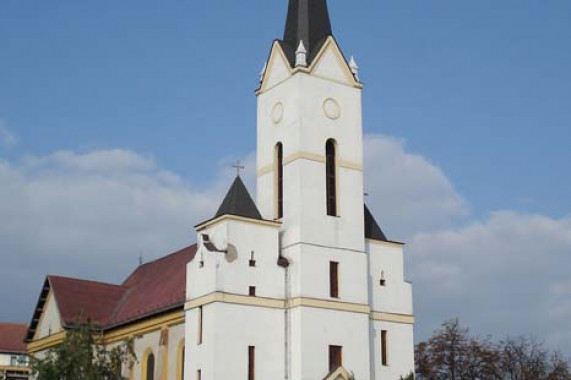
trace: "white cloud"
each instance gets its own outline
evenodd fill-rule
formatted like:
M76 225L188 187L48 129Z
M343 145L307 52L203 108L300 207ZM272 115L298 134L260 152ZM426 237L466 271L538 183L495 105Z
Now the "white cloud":
M0 160L0 250L2 257L0 268L0 300L15 307L0 309L0 319L13 319L23 314L23 310L31 311L41 282L46 274L58 274L79 277L86 277L106 281L120 281L135 267L140 251L147 260L166 254L193 242L195 238L193 227L196 223L213 215L232 177L224 176L207 188L198 188L180 178L175 174L158 168L152 159L123 149L85 153L60 152L44 157L27 158L21 165ZM14 289L18 289L16 299Z
M369 195L367 202L372 211L387 234L394 239L408 239L415 233L422 231L429 231L441 227L451 225L456 219L469 215L469 209L467 203L456 191L450 180L445 176L441 169L423 157L406 151L404 141L389 137L380 135L367 135L364 142L365 187Z
M498 337L508 334L533 334L547 340L549 344L571 351L571 337L564 332L571 331L571 285L569 273L571 266L571 216L559 219L507 211L492 213L485 222L475 222L466 227L416 235L408 247L409 274L415 283L415 300L418 314L423 324L421 328L423 335L430 333L443 320L457 316L481 334L492 333Z
M9 147L13 146L17 143L17 139L15 135L9 130L5 122L1 120L0 121L0 146Z
M371 209L392 238L407 237L407 273L414 282L415 304L418 321L416 331L425 336L444 320L458 315L479 333L496 335L533 333L571 351L571 281L568 273L571 266L571 217L556 219L507 211L494 213L482 221L470 221L468 203L457 193L452 183L438 167L425 158L408 152L403 142L389 137L376 135L365 137L365 173ZM13 307L0 309L0 320L29 318L44 276L49 273L109 281L120 281L135 267L140 251L148 261L195 241L194 224L214 214L234 175L231 165L236 156L219 163L217 179L206 186L198 187L172 172L162 169L153 159L127 150L116 149L83 153L64 151L41 157L29 157L18 163L0 160L0 251L2 258L0 269L0 304L9 304ZM255 185L255 155L251 154L243 159L247 168L243 178L254 196ZM457 227L459 219L465 227Z

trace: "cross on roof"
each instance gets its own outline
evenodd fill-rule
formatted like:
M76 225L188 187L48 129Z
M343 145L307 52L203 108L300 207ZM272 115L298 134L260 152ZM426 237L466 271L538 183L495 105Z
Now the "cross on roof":
M241 165L241 161L239 159L232 167L236 169L236 171L238 178L240 175L240 171L243 169L245 169L245 166Z

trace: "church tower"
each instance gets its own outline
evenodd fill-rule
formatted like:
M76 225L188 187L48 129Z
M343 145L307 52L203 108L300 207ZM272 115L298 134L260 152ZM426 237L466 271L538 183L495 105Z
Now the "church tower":
M213 220L198 225L198 251L187 270L186 343L185 379L224 380L232 378L301 380L342 379L396 380L414 370L412 293L410 284L404 281L403 245L388 240L364 202L363 174L362 89L357 65L353 59L347 60L334 38L326 0L290 0L283 39L274 41L256 93L258 106L257 141L257 206L238 176Z

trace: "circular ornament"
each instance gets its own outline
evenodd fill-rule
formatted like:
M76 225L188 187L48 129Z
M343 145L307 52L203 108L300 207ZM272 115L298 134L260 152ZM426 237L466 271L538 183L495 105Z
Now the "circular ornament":
M339 118L341 114L340 106L336 100L332 98L328 98L324 101L323 106L323 108L325 115L329 118L334 120Z
M280 123L283 118L284 110L284 108L283 103L279 102L274 105L274 106L272 110L272 120L274 124L276 124Z

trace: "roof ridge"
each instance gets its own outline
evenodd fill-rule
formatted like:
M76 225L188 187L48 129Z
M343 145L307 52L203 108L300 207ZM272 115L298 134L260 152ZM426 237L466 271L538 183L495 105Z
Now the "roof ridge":
M177 250L164 256L160 257L148 262L142 264L135 268L131 273L123 282L121 286L126 287L124 284L128 282L131 278L139 269L150 265L167 259L176 254L178 254L184 251L193 247L197 246L197 243L194 243L190 245ZM133 287L127 287L130 289Z
M55 275L47 275L48 279L55 279L68 280L86 283L88 283L107 286L110 287L116 287L120 288L124 287L123 285L93 280L77 278L63 276Z

